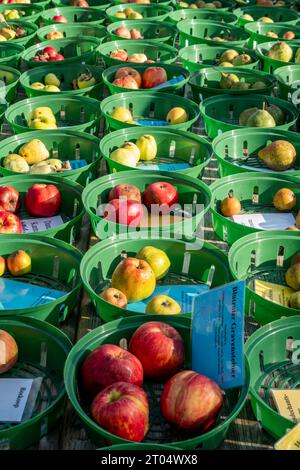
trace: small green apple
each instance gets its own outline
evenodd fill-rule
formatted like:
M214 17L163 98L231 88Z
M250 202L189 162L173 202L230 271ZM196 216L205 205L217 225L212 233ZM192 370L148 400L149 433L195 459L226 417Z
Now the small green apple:
M157 280L161 279L166 276L171 264L169 258L163 250L156 248L152 246L145 246L137 253L136 257L143 260L147 261L151 267L154 273Z

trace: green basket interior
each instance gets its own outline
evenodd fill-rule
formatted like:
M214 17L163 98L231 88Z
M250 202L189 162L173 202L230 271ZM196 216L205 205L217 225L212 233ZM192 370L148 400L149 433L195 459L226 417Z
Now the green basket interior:
M210 187L212 194L212 199L211 210L214 229L217 235L224 240L231 244L243 236L259 231L258 229L239 224L221 214L220 207L221 203L226 197L231 196L238 198L241 203L241 214L270 213L278 214L272 203L275 193L282 188L289 188L296 194L297 202L295 209L291 211L296 217L297 213L300 209L300 181L275 174L251 173L242 173L226 177L216 181Z
M261 59L263 63L263 70L269 73L273 73L273 71L280 67L288 65L287 64L287 62L285 62L269 58L267 55L271 47L275 44L274 41L270 41L272 42L265 42L257 45L256 51L258 55ZM295 54L298 48L300 48L300 41L289 41L289 45L292 49L295 56ZM294 64L294 60L293 59L290 63L290 64Z
M60 321L65 320L67 316L74 308L78 299L79 290L81 285L81 280L79 272L79 268L82 256L80 252L75 248L61 241L46 237L36 236L31 238L29 234L23 235L5 235L1 234L0 241L0 254L5 258L17 251L20 247L30 255L32 262L32 268L30 273L18 277L17 281L24 283L37 285L44 288L54 289L62 292L63 296L56 300L36 306L24 308L0 310L0 322L3 315L14 315L19 314L56 324ZM10 279L17 280L6 270L4 277ZM26 296L26 289L20 288L20 297Z
M101 292L111 285L111 279L113 271L125 255L134 257L144 246L151 246L163 250L170 259L171 265L168 275L163 279L159 281L157 285L191 284L205 284L211 287L218 287L231 281L226 255L212 245L198 242L191 244L168 238L161 239L149 237L145 239L125 240L118 239L112 246L108 239L97 244L84 255L81 266L81 273L82 279L99 316L106 322L134 315L148 316L148 314L132 311L129 303L126 310L110 304L100 297ZM182 313L192 314L188 311Z
M68 23L87 23L102 24L105 20L106 16L104 11L94 8L85 8L79 7L65 6L63 7L58 7L46 10L41 16L42 21L45 25L50 24L55 24L56 22L52 20L54 16L60 15L64 16L67 20Z
M78 395L77 380L80 366L87 355L98 346L105 343L118 344L123 337L129 340L136 329L145 321L160 321L170 324L179 331L185 341L186 358L185 367L191 368L190 319L185 316L174 318L170 316L156 316L150 315L146 320L141 315L116 321L95 329L83 337L71 351L66 364L64 373L67 392L70 400L77 413L88 430L89 434L98 446L103 445L106 437L113 444L125 444L129 442L107 432L94 423L88 414L88 404L81 403ZM159 398L163 388L163 384L145 382L144 387L147 393L151 412L150 417L150 429L145 439L145 443L154 444L159 443L165 445L171 444L183 449L201 448L206 449L213 449L219 446L224 439L229 426L244 405L248 389L248 378L247 383L242 387L226 391L224 406L221 411L219 419L214 428L202 435L195 433L191 435L177 433L170 428L162 418L159 407Z
M185 47L179 50L179 57L184 67L186 67L190 72L194 72L210 66L217 66L222 53L229 49L233 49L239 53L239 54L246 53L251 56L252 62L242 67L244 69L251 69L258 68L259 63L259 59L255 51L249 50L247 48L235 47L237 46L230 47L226 47L222 46L214 47L203 44L197 44Z
M61 92L70 96L77 95L87 95L98 99L101 97L102 79L101 69L93 66L82 64L70 64L67 66L62 64L55 68L55 74L60 81L59 87ZM27 97L44 96L54 93L38 89L33 89L30 85L36 82L44 83L44 77L49 73L53 73L52 65L46 65L43 67L36 67L23 73L20 79L20 84L25 91ZM77 78L82 73L88 72L87 71L91 72L96 81L95 85L81 89L73 89L73 80Z
M39 28L37 35L39 41L47 41L47 35L51 32L57 31L62 33L65 38L78 37L85 36L93 37L98 39L102 42L107 34L105 27L101 25L91 24L74 24L56 23Z
M251 15L254 21L259 21L260 18L265 17L272 19L274 23L288 23L291 25L296 24L299 20L299 16L297 12L293 10L287 8L275 7L277 8L272 7L260 6L261 7L253 6L249 6L245 7L241 7L234 10L234 14L239 18L237 24L242 27L250 21L240 17L245 14Z
M298 389L300 376L299 371L299 364L293 362L293 355L292 351L293 343L300 340L300 316L296 316L289 318L284 318L273 322L255 332L246 343L246 357L251 370L250 387L251 404L255 415L264 429L277 439L282 437L296 424L291 420L289 420L279 414L274 403L272 389L283 390Z
M121 5L116 5L111 7L106 10L106 14L110 21L117 22L121 19L114 15L119 12L123 12L127 8L132 8L134 12L140 13L143 17L143 19L161 21L165 20L173 10L172 6L157 4L148 5L140 4L133 4L131 7L126 4ZM133 26L135 28L136 20L130 20L134 21Z
M246 69L243 67L221 67L215 68L212 67L208 68L204 68L192 75L189 80L193 92L194 100L199 103L203 99L218 95L237 95L242 96L259 93L270 95L276 84L276 80L273 76L254 69ZM265 83L265 87L258 90L256 89L240 90L236 89L222 89L219 84L221 76L221 72L228 74L232 73L238 76L241 82L242 81L253 84L258 81L261 81Z
M110 56L113 51L120 50L125 50L128 54L128 56L138 53L144 53L147 57L148 60L152 60L156 62L167 63L172 63L176 60L177 54L177 48L164 44L160 44L157 48L157 44L141 40L118 40L101 44L98 49L98 53L107 67L119 64L130 63L128 60L123 62Z
M8 10L14 10L18 11L21 20L23 19L26 21L31 21L33 22L37 20L40 16L44 9L42 6L36 3L34 4L13 4L12 5L6 4L1 4L0 7L0 13L3 14Z
M19 38L10 40L9 43L11 44L15 44L27 46L33 43L34 38L38 29L37 25L34 24L29 22L18 20L14 21L9 21L9 26L13 28L18 27L20 27L24 29L26 33L25 35ZM3 28L7 28L7 24L5 23L0 23L0 35L1 33L1 29Z
M138 120L142 122L144 120L165 120L168 113L173 107L182 107L188 113L188 121L180 124L169 125L168 127L174 129L189 130L199 116L199 110L197 105L192 101L177 95L158 92L146 93L138 92L119 93L106 98L101 103L101 110L106 122L111 129L118 129L135 126L137 124L131 124L115 119L110 115L115 108L119 107L123 107L130 110L134 120Z
M224 95L214 96L203 101L200 105L200 110L205 126L206 132L210 138L214 138L221 133L245 127L239 125L239 115L245 110L254 107L263 108L263 105L273 104L280 108L285 113L285 121L282 125L278 125L271 129L277 129L288 130L296 123L299 115L297 108L284 100L270 96L254 94L244 96L242 101L239 96Z
M186 69L179 65L173 64L162 64L159 66L166 70L167 80L171 80L172 78L182 76L183 78L179 81L173 85L170 85L156 90L152 88L148 89L142 88L139 89L144 92L143 93L147 92L152 93L153 91L174 92L182 91L182 90L187 83L189 79L190 74ZM113 66L103 71L102 76L104 84L107 86L111 94L124 92L131 91L130 89L118 86L113 83L116 73L120 69L120 65L116 65L118 66ZM142 75L146 69L153 65L154 64L137 64L131 68L133 68L136 70Z
M249 44L252 48L254 44L258 44L263 43L267 41L277 41L277 38L272 38L265 35L269 32L273 32L277 34L279 39L282 39L284 33L290 31L294 32L296 41L300 39L300 27L298 26L288 24L276 23L250 22L245 25L245 29L250 35L250 39ZM285 42L289 42L290 40L284 39Z
M21 75L19 71L11 67L7 66L1 65L0 70L0 82L4 82L5 90L5 97L6 101L10 103L11 102L13 101L16 95L17 90L17 86Z
M298 106L299 104L298 92L295 91L299 89L300 72L299 65L288 65L290 66L280 67L274 71L274 76L277 80L279 87L279 91L280 97L287 100L291 100L294 105Z
M247 42L250 35L241 28L230 25L224 25L217 22L200 20L191 20L183 20L176 24L179 32L179 41L181 46L184 47L195 44L200 44L202 43L214 46L230 46L231 48L237 46L243 47ZM212 39L213 37L228 38L223 41L219 41Z
M181 237L194 239L194 234L200 221L209 208L210 202L210 189L202 182L192 177L174 172L169 172L140 170L139 174L135 171L130 171L115 173L101 177L88 185L83 191L82 198L85 209L91 220L94 231L101 240L115 234L127 233L132 227L106 220L101 215L101 209L108 201L108 196L111 189L118 184L131 184L137 186L142 193L147 186L153 183L162 181L167 182L175 186L178 192L178 198L181 208L174 215L165 219L153 220L152 216L147 217L147 211L140 225L134 229L137 234L140 230L144 232L150 230L154 232L165 233L166 231L170 234L180 233ZM182 210L185 210L184 217L182 215Z
M123 40L113 32L120 27L129 29L129 30L133 28L138 30L142 35L144 40L148 42L153 42L157 43L164 42L170 43L171 45L175 43L177 32L176 26L170 23L163 21L158 22L157 20L150 21L146 20L135 20L133 25L132 20L122 20L112 24L107 27L107 31L111 40Z
M221 4L222 2L222 6L223 7L214 9L211 11L226 11L233 8L235 5L235 1L231 0L220 0ZM175 9L177 10L186 9L179 4L179 3L183 0L172 0L172 3ZM184 0L184 3L187 3L188 5L195 4L195 0ZM199 11L204 11L207 9L202 7L194 10ZM207 0L206 3L212 3Z
M24 319L21 315L13 317L0 317L0 328L6 331L13 336L18 345L19 353L18 361L12 369L0 376L4 378L42 378L41 386L39 390L31 418L18 424L0 423L0 439L8 444L10 449L24 449L38 441L54 427L63 412L65 389L63 377L63 370L66 359L72 345L67 336L55 327L41 321L29 318Z
M49 96L29 98L15 103L9 107L6 113L6 119L13 130L17 133L24 132L30 130L27 125L29 113L37 107L45 106L51 108L56 118L57 126L60 129L83 130L96 133L100 119L100 105L97 100L83 96L69 96L62 93L54 93L49 102Z
M250 317L260 324L266 324L285 316L286 317L299 314L299 310L287 307L273 302L255 293L254 288L254 280L259 280L285 285L285 272L289 268L292 257L299 252L299 236L292 233L294 232L285 232L283 237L283 231L263 231L251 234L241 238L232 245L228 257L231 271L235 279L245 279L247 286L246 290L247 304L246 312Z
M109 157L112 151L120 147L127 141L134 142L141 136L147 134L152 135L155 139L157 146L157 155L155 159L149 162L151 170L151 165L189 163L189 168L180 171L180 173L187 174L196 178L202 174L211 157L211 146L206 139L197 135L183 131L175 130L167 130L148 127L146 128L136 128L124 129L107 134L100 142L100 150L107 162L110 172L125 171L131 170L132 168L113 161ZM147 160L140 163L144 165L143 170L147 165ZM139 166L135 167L138 171Z
M20 57L24 50L24 48L21 44L11 43L10 41L6 41L4 42L0 42L0 65L6 65L14 67L18 64Z
M246 128L227 132L217 137L213 142L213 151L217 158L219 163L219 169L221 177L237 173L248 171L254 171L273 172L269 169L257 158L258 151L266 146L273 141L278 140L286 140L295 146L297 154L297 159L294 168L283 174L288 175L299 175L300 165L300 139L298 133L274 129Z
M100 164L100 158L99 139L86 133L71 131L56 131L51 130L46 132L40 131L27 132L10 137L2 141L2 145L0 151L0 175L7 176L19 175L19 173L4 168L3 163L3 159L11 153L17 154L20 148L32 139L40 139L49 151L49 158L55 158L63 161L70 160L86 160L87 164L81 168L66 171L59 173L59 176L70 179L84 186L88 182L90 178L95 176L97 170Z
M222 22L229 24L235 24L237 20L237 16L232 13L224 11L220 11L220 9L215 10L203 9L191 9L185 8L187 9L175 10L169 14L169 20L174 23L177 23L182 20L191 19L189 20L196 19L209 20L213 21Z

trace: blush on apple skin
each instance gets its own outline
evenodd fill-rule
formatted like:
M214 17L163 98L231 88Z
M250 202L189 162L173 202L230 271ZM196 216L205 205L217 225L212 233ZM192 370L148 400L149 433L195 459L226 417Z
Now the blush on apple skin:
M149 428L149 408L147 396L143 389L135 385L122 382L117 382L102 390L94 399L91 406L91 415L94 421L100 426L112 434L131 441L138 442L143 440Z
M18 357L18 348L17 344L15 340L8 332L4 330L0 330L0 374L4 373L11 369L17 361Z
M142 78L142 84L143 88L148 89L152 88L166 82L167 80L167 74L164 68L160 67L148 67L144 72Z
M118 69L115 75L115 77L116 79L123 78L127 76L131 76L136 82L138 86L138 88L140 88L142 83L142 77L140 73L138 71L131 67L120 67L122 68Z
M155 182L148 186L145 190L143 197L144 203L150 211L152 205L159 205L163 209L167 210L175 204L178 203L178 193L175 187L169 183L165 182Z
M154 380L162 381L168 378L178 371L183 366L184 360L184 343L182 337L176 329L166 323L160 322L147 322L140 326L135 332L131 338L129 346L129 351L139 359L143 367L145 376Z
M109 194L109 201L113 200L114 199L124 198L141 203L141 193L139 189L136 186L128 184L120 184L112 188L112 189Z
M18 233L16 234L21 233L23 232L22 225L21 221L17 215L7 211L0 211L0 233L5 233L9 234Z
M25 197L25 205L27 210L30 215L40 217L49 217L57 215L60 210L62 201L61 193L55 185L51 184L48 185L44 184L33 184L28 190Z
M141 386L143 382L143 368L140 361L132 354L118 346L110 344L106 344L98 347L87 356L82 365L80 374L81 378L81 383L85 392L94 397L95 395L106 387L114 383L119 381Z
M10 186L1 186L0 189L0 211L6 211L14 213L18 212L20 208L21 204L21 200L19 191L18 191L14 188Z
M206 431L214 424L223 404L223 397L222 392L217 383L205 376L199 374L193 371L182 371L173 376L167 383L164 388L160 401L162 414L167 421L179 429L186 431L193 431L198 430L202 432Z
M104 217L109 221L133 227L138 226L142 220L144 209L143 205L135 201L124 199L113 199L105 206L104 211Z

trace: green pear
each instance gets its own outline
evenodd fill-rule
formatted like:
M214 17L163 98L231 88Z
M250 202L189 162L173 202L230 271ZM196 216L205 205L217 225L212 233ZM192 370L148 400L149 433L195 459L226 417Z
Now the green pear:
M280 125L284 124L285 120L285 115L283 111L277 106L273 104L271 104L266 107L266 110L271 114L274 119L276 123L276 125Z
M300 289L300 264L298 263L293 265L286 271L285 278L286 282L288 286L297 291L299 291Z
M241 66L249 64L252 62L251 56L245 53L242 54L237 56L233 59L232 64L235 66Z
M222 62L229 62L231 63L235 57L237 57L239 55L237 51L228 49L229 50L224 51L221 55L219 61Z
M239 119L239 125L244 126L246 126L248 120L250 116L254 114L259 109L256 107L252 107L254 108L250 108L246 109L240 114Z
M289 301L290 303L290 307L295 309L300 310L300 292L298 291L299 292L294 292L291 296Z
M300 63L300 48L298 48L295 54L295 63Z
M25 159L20 156L21 155L15 154L11 154L4 158L3 163L4 168L13 171L20 173L28 173L29 171L29 166Z
M258 158L263 161L266 166L271 169L275 171L285 171L291 168L294 164L296 160L296 151L294 146L290 142L283 140L274 141L258 152Z
M58 87L60 86L60 81L58 77L53 73L49 73L44 77L44 81L45 85L52 85Z
M231 89L233 89L241 91L248 90L250 88L250 84L249 83L240 81L241 82L234 82L232 85Z
M269 58L284 62L290 62L293 56L293 51L291 47L287 44L281 41L279 41L272 46L268 52L268 56Z
M220 88L225 89L230 89L235 82L239 82L239 79L237 75L233 74L226 74L222 72L221 73Z
M260 109L254 113L249 117L247 121L246 126L251 127L268 128L272 127L276 127L276 123L273 117L267 110L263 109Z
M251 86L251 89L258 89L265 88L267 86L266 83L265 83L261 81L256 81L258 82L254 82Z
M28 142L22 146L19 150L19 155L24 158L29 165L34 164L40 162L49 158L49 153L46 147L42 141L38 139L33 139Z

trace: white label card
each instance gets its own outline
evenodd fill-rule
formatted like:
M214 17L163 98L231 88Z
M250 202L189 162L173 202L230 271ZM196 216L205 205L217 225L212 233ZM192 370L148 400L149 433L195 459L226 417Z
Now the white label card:
M24 233L29 233L41 231L50 229L58 226L64 224L64 221L60 215L57 215L57 216L41 218L37 218L25 219L21 221L22 223L22 228Z
M268 230L284 230L291 226L295 226L295 216L291 213L258 213L254 214L248 213L250 214L241 214L232 216L230 219L237 223L245 226L257 229Z
M30 392L33 383L33 379L0 378L0 422L8 422L17 423L21 422Z

